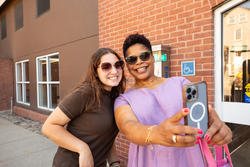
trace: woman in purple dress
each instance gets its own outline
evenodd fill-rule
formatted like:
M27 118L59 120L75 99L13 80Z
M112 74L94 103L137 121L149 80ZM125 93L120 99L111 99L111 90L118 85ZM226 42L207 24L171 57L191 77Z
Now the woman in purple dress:
M123 45L123 51L129 72L135 79L135 85L125 93L119 96L115 102L115 117L117 125L120 131L125 134L127 139L131 141L128 160L128 167L203 167L204 165L201 152L198 143L202 130L196 128L183 125L183 118L189 113L189 109L183 109L182 92L182 86L190 82L182 77L162 78L154 76L154 58L152 52L150 41L144 35L138 34L133 34L127 37ZM219 118L215 111L209 106L209 128L205 135L207 141L217 145L221 145L229 143L232 138L232 132Z

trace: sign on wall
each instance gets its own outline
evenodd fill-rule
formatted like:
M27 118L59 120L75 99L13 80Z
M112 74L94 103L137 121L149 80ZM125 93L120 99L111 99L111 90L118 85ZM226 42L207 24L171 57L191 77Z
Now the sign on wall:
M186 62L181 62L181 68L182 76L194 76L195 74L195 61L188 61Z

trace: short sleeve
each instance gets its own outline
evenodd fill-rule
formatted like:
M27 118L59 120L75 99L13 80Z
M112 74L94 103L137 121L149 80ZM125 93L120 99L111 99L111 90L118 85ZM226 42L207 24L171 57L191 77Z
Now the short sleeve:
M84 111L86 104L90 97L86 94L86 90L85 93L80 88L69 94L59 103L58 107L71 119L72 119L79 115Z
M187 79L183 77L181 77L182 85L182 87L185 85L190 83L191 82Z
M129 104L125 97L123 96L125 95L120 95L120 96L116 98L114 105L114 111L120 106L125 105L129 105Z

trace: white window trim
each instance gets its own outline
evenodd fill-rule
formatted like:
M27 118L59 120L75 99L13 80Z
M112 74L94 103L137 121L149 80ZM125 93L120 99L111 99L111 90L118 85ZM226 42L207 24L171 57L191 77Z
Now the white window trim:
M249 113L250 103L224 102L222 101L223 97L222 96L222 91L223 91L221 86L222 82L222 67L221 69L222 63L221 54L223 54L222 37L222 30L221 28L223 23L222 22L222 13L228 10L234 6L236 6L245 1L246 0L233 0L219 8L215 10L214 17L214 57L215 73L214 71L215 77L215 100L214 98L215 103L215 107L221 119L226 122L236 123L241 124L250 125L250 111Z
M56 53L47 54L49 55L40 56L36 58L36 72L37 88L37 107L41 109L52 111L56 108L54 108L44 107L39 105L39 84L46 84L47 88L47 106L52 103L50 95L50 92L48 88L49 86L49 84L60 84L60 81L50 81L48 82L50 75L48 74L50 74L48 70L49 70L48 66L45 67L47 67L46 70L47 75L46 76L46 81L39 81L39 60L43 58L46 60L46 64L49 65L49 61L48 58L55 55L59 55L59 52L54 52Z
M30 106L30 103L28 103L24 102L24 99L26 95L26 90L24 88L23 84L30 84L30 81L23 81L24 76L25 74L23 68L23 63L28 62L29 62L28 58L27 60L20 61L15 63L15 68L16 78L16 102L22 104ZM22 74L22 81L17 81L18 79L17 74L18 76L17 69L17 64L21 64ZM19 101L18 98L18 86L17 86L18 84L22 84L22 93L23 91L22 95L23 97L22 96L23 101Z

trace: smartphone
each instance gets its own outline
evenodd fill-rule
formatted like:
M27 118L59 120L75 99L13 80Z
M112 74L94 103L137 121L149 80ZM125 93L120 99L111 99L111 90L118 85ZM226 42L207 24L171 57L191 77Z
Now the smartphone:
M200 81L202 82L191 83L183 86L183 105L185 108L189 108L190 112L185 118L184 120L186 125L195 127L200 129L204 132L200 136L203 138L208 128L208 113L207 94L207 85L205 81Z

